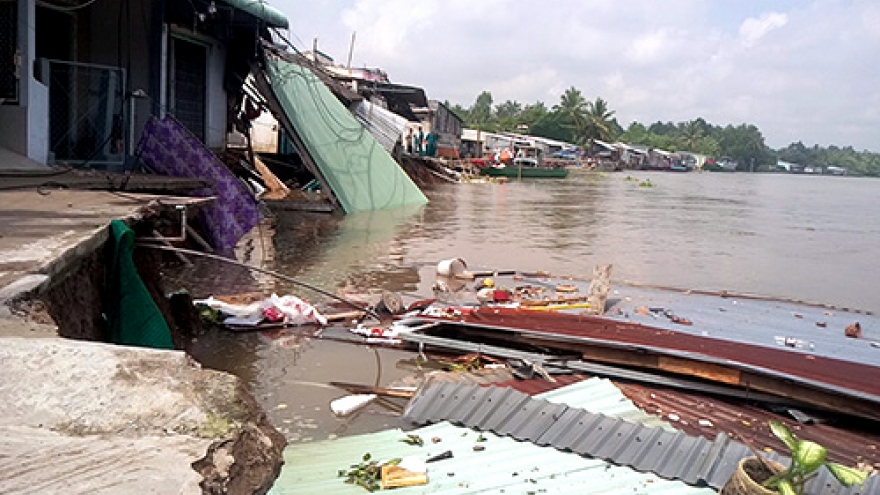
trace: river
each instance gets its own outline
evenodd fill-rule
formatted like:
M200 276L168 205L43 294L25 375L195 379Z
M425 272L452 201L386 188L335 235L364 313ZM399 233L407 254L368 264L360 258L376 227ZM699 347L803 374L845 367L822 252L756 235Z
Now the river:
M859 178L772 174L627 172L606 174L576 171L566 179L516 181L500 184L441 184L425 191L431 203L423 207L337 216L286 213L279 216L271 242L275 260L264 266L320 287L351 296L376 296L383 290L400 293L406 301L430 296L437 261L454 257L463 258L471 269L538 271L589 278L595 264L612 263L614 283L637 283L689 289L726 290L817 302L875 312L880 311L878 247L880 243L880 215L876 214L880 180ZM293 332L278 340L258 334L234 334L220 331L194 341L191 352L207 366L230 371L243 378L270 413L271 419L295 442L375 430L396 424L393 414L378 411L343 420L330 417L326 404L343 393L326 384L331 381L384 384L407 373L394 364L410 354L304 337ZM195 274L194 295L201 297L244 278L217 269L211 277ZM256 282L259 290L296 294L314 301L321 296L283 282L262 277Z

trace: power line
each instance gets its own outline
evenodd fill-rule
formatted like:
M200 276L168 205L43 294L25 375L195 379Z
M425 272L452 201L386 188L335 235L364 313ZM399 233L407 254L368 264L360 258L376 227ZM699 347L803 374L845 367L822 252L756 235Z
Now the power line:
M208 253L182 248L155 244L146 239L137 241L136 245L142 247L203 257L241 267L272 276L311 290L346 304L360 311L364 311L378 320L382 319L373 309L359 304L307 283L297 280L292 277L259 267L248 265L239 261Z

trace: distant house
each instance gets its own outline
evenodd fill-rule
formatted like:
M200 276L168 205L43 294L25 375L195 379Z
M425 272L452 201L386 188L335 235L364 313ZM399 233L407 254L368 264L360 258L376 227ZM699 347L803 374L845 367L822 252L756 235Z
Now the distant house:
M131 158L147 117L171 114L210 148L224 148L236 105L243 99L242 86L256 53L260 38L270 39L269 28L287 28L288 20L278 11L257 0L191 0L178 2L87 0L75 2L56 0L0 0L0 142L0 146L41 163L59 162L104 167L122 166Z
M700 154L686 151L679 151L677 152L680 156L683 165L690 170L701 170L706 163L709 157L705 155Z
M437 151L437 156L447 158L459 158L460 152L463 121L442 103L436 100L430 100L427 107L413 109L426 132L434 131L438 134Z
M620 160L623 169L644 169L648 159L649 148L645 146L635 146L619 142L614 144L620 151Z
M791 172L793 168L799 167L798 165L793 163L781 160L777 160L776 170L779 171Z

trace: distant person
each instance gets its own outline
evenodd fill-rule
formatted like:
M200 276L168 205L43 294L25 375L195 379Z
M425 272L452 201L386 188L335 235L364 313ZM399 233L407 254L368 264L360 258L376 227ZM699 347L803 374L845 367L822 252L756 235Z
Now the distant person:
M413 146L414 136L413 129L409 127L408 132L406 139L406 150L407 154L412 155L413 151Z
M500 156L499 158L501 162L505 165L510 165L513 156L511 152L507 147L500 152Z
M424 156L424 145L425 135L423 131L422 126L418 126L418 133L416 136L416 153L421 156Z
M433 130L426 136L426 156L432 157L436 156L437 149L436 144L439 139L439 135Z

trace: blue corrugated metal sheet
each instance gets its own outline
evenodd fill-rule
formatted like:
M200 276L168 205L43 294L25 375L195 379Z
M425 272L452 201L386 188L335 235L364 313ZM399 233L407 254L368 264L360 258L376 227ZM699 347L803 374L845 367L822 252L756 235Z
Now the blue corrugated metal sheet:
M444 383L430 383L410 403L405 414L408 419L420 424L449 419L475 429L488 430L517 439L597 458L632 467L640 471L653 472L667 479L679 479L691 484L705 484L719 488L728 480L739 460L751 454L745 445L733 441L723 434L719 434L714 441L611 417L530 397L514 390ZM808 493L849 494L880 493L880 482L874 476L862 487L843 489L824 471L807 485ZM783 463L788 461L772 455Z
M665 480L651 473L645 473L552 448L484 432L485 442L478 442L479 432L443 422L407 432L392 430L370 434L311 443L290 445L285 452L285 464L279 477L270 493L277 495L300 494L363 494L365 489L345 484L337 472L357 463L367 451L376 459L415 456L423 459L448 450L453 452L453 458L429 464L429 482L427 486L395 489L395 493L407 494L420 493L455 494L479 493L626 494L714 494L714 489L693 487L677 481ZM618 415L634 421L644 421L663 426L661 421L638 410L607 380L591 379L568 388L549 392L543 396L561 406L568 402L613 416ZM423 448L400 442L408 434L417 434L426 441ZM474 445L479 445L486 450L474 451Z

